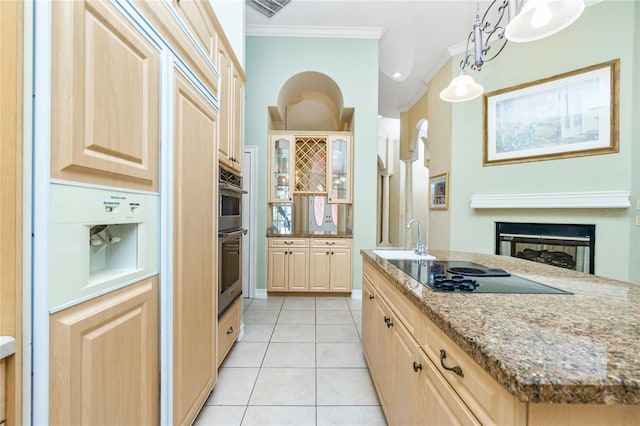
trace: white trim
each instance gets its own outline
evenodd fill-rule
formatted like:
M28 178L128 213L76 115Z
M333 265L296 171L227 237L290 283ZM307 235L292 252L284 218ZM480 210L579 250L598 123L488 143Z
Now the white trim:
M255 298L258 299L266 299L267 297L267 290L265 289L256 289Z
M255 298L256 288L256 276L257 272L256 267L257 251L256 253L257 241L257 200L258 196L257 187L257 174L258 146L246 145L243 148L243 154L247 154L251 157L250 166L250 182L244 181L245 185L244 189L249 191L249 220L248 227L249 231L246 238L249 245L249 266L248 264L249 274L248 293L245 297Z
M174 126L173 117L174 109L173 96L174 56L171 50L167 49L161 53L161 84L160 103L161 107L160 150L160 261L160 324L160 376L160 425L169 425L173 424L173 279L173 161L173 136Z
M351 293L351 299L357 300L361 300L362 298L362 289L353 289Z
M159 192L141 190L126 188L110 186L80 182L70 181L59 179L51 179L50 182L51 184L55 184L79 187L121 192L134 194L153 195L159 195Z
M630 196L630 191L592 191L586 192L531 193L527 194L502 194L472 195L471 200L470 207L478 209L487 208L499 209L514 208L627 208L631 206L629 198Z
M23 75L23 130L22 138L23 142L22 151L23 155L22 188L22 281L22 388L22 424L27 425L32 424L32 341L33 319L32 302L33 294L32 290L33 244L32 238L33 222L33 116L34 70L33 66L34 56L34 2L23 2Z
M324 26L302 26L280 25L247 25L245 36L273 36L296 37L313 37L338 38L380 39L386 31L381 27L356 27Z
M34 81L33 116L33 186L32 223L33 229L32 294L38 296L32 298L32 381L32 424L45 425L49 423L49 272L49 226L50 214L49 209L51 117L51 50L52 14L50 2L35 2L33 83Z

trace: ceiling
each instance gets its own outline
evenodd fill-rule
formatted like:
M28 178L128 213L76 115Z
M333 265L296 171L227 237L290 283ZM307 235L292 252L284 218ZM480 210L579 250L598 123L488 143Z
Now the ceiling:
M385 117L397 118L401 112L409 109L425 92L430 79L450 57L448 48L465 42L475 17L476 0L381 0L377 1L361 0L293 0L272 18L267 18L250 7L246 7L246 35L338 36L349 37L379 37L379 114ZM488 1L480 1L481 11L486 9ZM400 72L403 76L394 78L395 72Z

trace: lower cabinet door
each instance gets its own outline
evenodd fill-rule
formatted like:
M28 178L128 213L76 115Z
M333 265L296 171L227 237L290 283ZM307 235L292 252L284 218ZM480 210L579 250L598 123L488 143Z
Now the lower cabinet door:
M150 425L159 423L159 375L158 364L159 352L158 329L158 277L156 276L56 313L50 316L50 356L49 423L59 425Z
M330 282L331 280L330 290L334 292L350 292L352 288L352 270L351 249L340 249L336 248L331 250L331 259Z
M430 425L479 425L481 424L443 377L424 352L420 349L418 352L418 359L422 367L421 374L419 381L419 389L417 394L420 399L417 405L417 409L414 414L416 417L413 424Z
M287 291L288 262L289 258L288 249L272 248L268 248L268 254L269 258L268 263L268 268L267 291Z
M309 275L310 291L317 292L329 291L330 285L330 275L329 273L331 265L331 250L328 248L309 248L310 266Z
M309 260L308 249L291 249L288 256L289 257L288 262L289 262L288 269L289 270L288 277L288 291L309 291Z

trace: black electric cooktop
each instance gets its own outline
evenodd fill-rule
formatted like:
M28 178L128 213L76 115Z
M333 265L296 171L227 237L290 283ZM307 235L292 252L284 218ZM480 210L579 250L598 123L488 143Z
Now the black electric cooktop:
M509 293L532 294L572 294L572 293L552 287L517 276L501 269L495 269L471 262L460 261L416 260L402 260L390 259L388 261L433 291L440 292L475 293Z

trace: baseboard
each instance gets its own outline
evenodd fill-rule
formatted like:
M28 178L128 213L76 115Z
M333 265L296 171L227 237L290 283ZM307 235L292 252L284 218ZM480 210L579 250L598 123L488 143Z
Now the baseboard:
M351 297L352 299L361 300L362 298L362 289L353 289L351 293Z
M267 290L265 289L255 289L255 298L258 299L266 299L267 297Z

